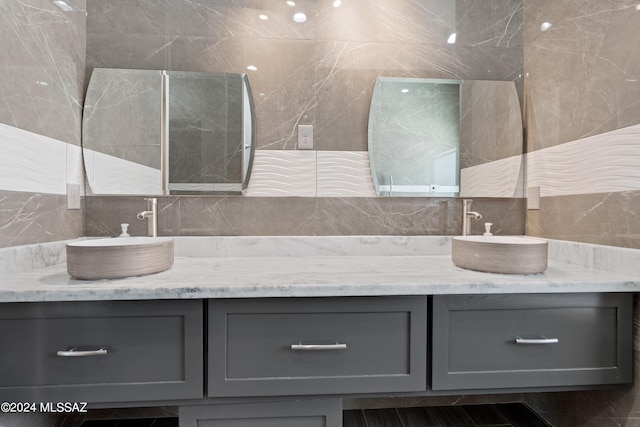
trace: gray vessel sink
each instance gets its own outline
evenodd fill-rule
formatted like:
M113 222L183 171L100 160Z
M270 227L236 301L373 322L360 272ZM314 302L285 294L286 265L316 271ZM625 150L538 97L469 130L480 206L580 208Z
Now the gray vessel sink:
M160 272L172 267L174 259L174 239L167 237L126 237L124 238L108 238L83 240L67 243L66 247L67 255L67 271L70 276L76 279L94 280L99 279L115 279L127 277L145 275Z
M455 265L467 269L484 272L511 274L537 274L546 270L548 262L548 242L542 239L526 236L475 236L457 236L452 238L452 260Z

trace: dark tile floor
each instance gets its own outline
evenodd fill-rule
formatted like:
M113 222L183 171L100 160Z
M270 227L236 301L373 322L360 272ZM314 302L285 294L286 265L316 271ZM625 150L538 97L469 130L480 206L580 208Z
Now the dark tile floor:
M512 404L478 405L440 407L381 409L354 410L344 411L344 427L490 427L552 427L522 403L514 403Z
M552 427L522 403L513 403L509 404L479 405L440 407L350 410L344 412L343 427ZM91 420L83 423L81 427L178 427L178 418L147 418L145 419L99 420Z
M82 427L179 427L178 418L142 418L140 419L132 419L110 420L95 420L85 421L82 425Z

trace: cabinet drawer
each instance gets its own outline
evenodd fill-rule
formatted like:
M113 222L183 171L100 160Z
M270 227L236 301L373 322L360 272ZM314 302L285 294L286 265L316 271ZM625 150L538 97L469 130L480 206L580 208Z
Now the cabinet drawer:
M342 427L342 406L340 400L315 400L311 401L298 400L286 402L281 401L264 403L242 403L215 405L187 406L180 407L180 427L316 427Z
M3 338L0 342L0 400L19 401L55 401L114 402L193 398L203 397L203 309L201 301L180 301L148 301L29 303L2 304L0 311L0 326Z
M632 333L632 294L570 294L538 295L433 296L433 355L432 386L433 390L448 390L572 386L631 383Z
M370 392L417 391L426 390L426 297L345 298L298 298L251 300L211 300L209 309L209 397L225 396L290 395Z

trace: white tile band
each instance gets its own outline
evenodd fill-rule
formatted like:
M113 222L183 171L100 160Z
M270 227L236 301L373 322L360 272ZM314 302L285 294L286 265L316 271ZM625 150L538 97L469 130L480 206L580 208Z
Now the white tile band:
M640 124L535 151L526 155L527 171L527 187L539 186L541 197L568 195L633 191L640 190Z
M257 150L255 154L251 178L245 195L257 197L376 197L370 171L367 151L324 151L302 150Z
M67 193L67 183L74 184L82 184L82 156L80 147L61 141L4 124L0 124L0 190L22 192L57 194L63 195Z
M515 156L498 160L462 169L461 171L460 184L461 190L460 197L523 197L522 185L519 179L523 161L522 156Z

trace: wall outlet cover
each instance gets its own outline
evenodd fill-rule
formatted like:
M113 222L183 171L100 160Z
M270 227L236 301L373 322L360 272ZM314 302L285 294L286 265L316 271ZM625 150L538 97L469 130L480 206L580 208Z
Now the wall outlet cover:
M298 149L302 149L313 150L313 125L298 125Z
M533 187L527 187L527 210L540 210L540 186Z

